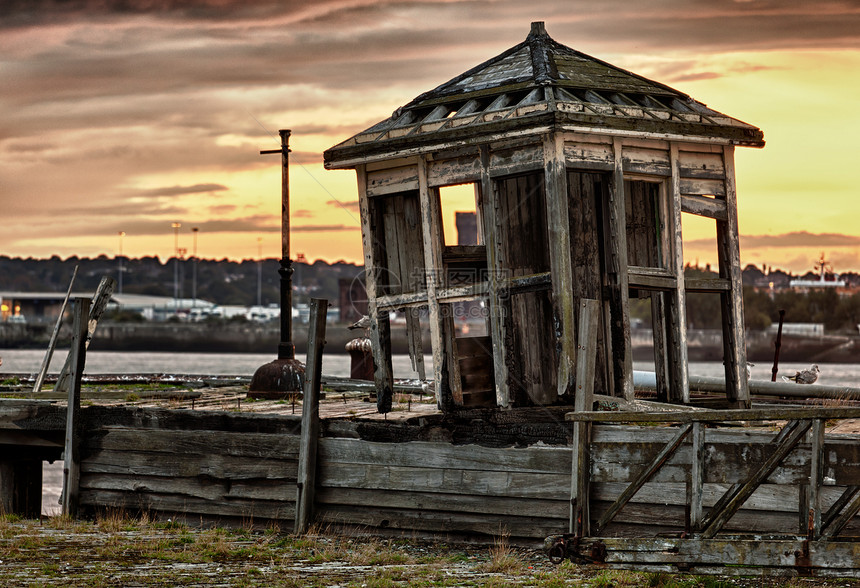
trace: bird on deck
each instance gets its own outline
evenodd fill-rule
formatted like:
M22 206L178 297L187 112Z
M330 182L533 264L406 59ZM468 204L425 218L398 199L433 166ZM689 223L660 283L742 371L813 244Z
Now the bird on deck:
M349 330L362 329L369 329L371 325L370 319L368 315L363 315L359 320L352 324L347 327Z
M812 384L817 381L820 370L817 364L812 366L808 369L798 371L792 376L783 376L783 380L787 382L792 380L798 384Z

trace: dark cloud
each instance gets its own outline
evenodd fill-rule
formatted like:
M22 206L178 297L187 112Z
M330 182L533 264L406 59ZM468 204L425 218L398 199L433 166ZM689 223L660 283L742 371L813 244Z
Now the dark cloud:
M0 248L14 237L25 239L31 226L60 237L66 227L82 236L97 217L132 233L130 222L140 222L138 234L163 234L165 218L190 218L198 213L170 200L197 194L226 195L231 183L218 174L277 167L277 156L261 156L258 151L278 147L277 129L293 129L291 164L319 165L323 149L387 117L396 107L523 40L534 18L546 19L548 32L559 42L607 60L647 58L640 73L667 83L695 81L763 69L761 63L739 63L734 72L720 73L701 54L789 48L857 48L860 42L860 2L853 0L810 3L806 0L658 0L637 3L621 0L599 2L543 0L295 0L0 0L0 77L4 82L0 101L0 183L3 187L3 215L17 221L0 236ZM276 231L277 215L216 222L231 223L205 230ZM226 216L242 210L234 204L201 207L210 214ZM298 232L357 230L333 224L293 228ZM327 204L356 212L355 194Z
M740 235L741 250L761 249L766 248L808 248L815 249L820 248L853 247L860 246L860 236L837 233L812 233L805 231L796 231L782 234L768 235ZM697 239L684 241L686 246L699 247L705 246L713 247L713 239Z
M723 75L715 72L691 72L691 73L674 76L667 79L667 81L672 83L698 81L718 78L723 77Z
M357 231L361 230L356 226L348 226L340 224L342 225L309 225L291 226L291 232L299 233L320 232L336 232Z
M335 207L343 208L349 211L357 212L359 209L359 200L349 201L328 200L326 203L327 205Z
M860 236L832 233L812 233L804 231L775 235L741 235L740 239L742 248L789 247L837 247L856 246L860 245Z
M215 192L228 190L228 187L220 184L196 184L188 186L174 186L158 188L140 191L138 195L150 197L175 196Z

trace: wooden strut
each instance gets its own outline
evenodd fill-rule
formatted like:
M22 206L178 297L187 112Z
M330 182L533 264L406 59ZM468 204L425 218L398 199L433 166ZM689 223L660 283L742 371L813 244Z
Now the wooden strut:
M576 379L575 410L580 412L592 408L596 354L597 331L599 324L600 302L592 299L581 299L579 311L579 326L577 338ZM582 536L590 534L589 487L589 466L588 448L590 441L590 423L578 422L573 425L572 440L574 447L572 454L572 471L569 524L569 532Z
M90 299L83 298L75 298L73 336L69 356L70 374L68 388L64 450L64 461L62 497L62 514L74 518L78 514L80 469L79 435L80 417L80 385L85 363L88 317L90 313Z
M99 320L106 309L112 295L116 287L116 280L110 277L103 277L90 304L88 304L89 312L86 335L84 341L85 348L88 348L90 342L95 332ZM73 358L71 350L70 351L63 368L54 387L54 392L63 392L69 389Z
M322 356L325 343L326 316L328 304L327 300L313 298L310 303L308 345L308 351L304 395L302 406L302 420L297 481L297 491L294 530L295 534L302 534L306 532L313 518L313 508L315 495L317 454L320 429L319 407L321 382Z
M79 267L80 266L76 265L73 272L66 295L60 309L55 327L52 333L47 350L34 385L31 395L37 394L40 392L50 364L62 324L65 312Z

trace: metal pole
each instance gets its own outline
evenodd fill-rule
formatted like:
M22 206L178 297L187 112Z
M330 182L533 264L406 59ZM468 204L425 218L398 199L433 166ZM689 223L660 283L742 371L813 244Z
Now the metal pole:
M295 350L292 340L292 262L290 257L289 174L289 144L290 130L280 130L281 148L277 150L264 150L260 154L280 153L282 157L282 247L279 272L280 276L280 336L277 359L257 369L251 381L248 394L249 398L276 398L283 397L285 393L297 392L301 390L304 377L304 365L295 358Z
M278 359L293 359L295 355L295 349L292 340L292 279L293 269L290 257L290 221L289 198L289 141L291 130L279 130L281 140L282 168L282 252L279 271L280 277L280 342L278 348Z
M257 237L258 247L257 274L257 305L262 308L262 299L261 295L262 291L262 237Z
M123 284L123 266L122 262L123 250L123 237L127 234L123 231L118 231L119 241L119 255L118 260L119 264L118 271L118 294L122 294Z
M179 283L179 265L178 242L179 228L181 227L181 223L177 222L173 222L171 226L174 230L174 256L175 260L174 267L174 313L178 309Z
M776 382L781 344L781 339L785 310L779 310L779 320L778 331L775 343L775 350L774 361L772 369L772 382Z
M197 238L199 227L192 227L193 239L193 265L192 270L193 274L192 285L192 296L193 300L192 305L196 308L197 290Z

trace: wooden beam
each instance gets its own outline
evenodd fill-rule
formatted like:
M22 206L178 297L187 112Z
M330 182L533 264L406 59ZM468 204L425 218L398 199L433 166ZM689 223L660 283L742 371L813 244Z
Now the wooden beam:
M606 264L610 291L610 309L611 353L616 394L630 401L634 400L631 335L630 330L626 230L625 193L622 153L622 139L614 136L613 145L615 166L612 185L607 203L608 229L604 237L607 256Z
M599 534L612 520L618 512L675 452L692 429L692 424L688 423L682 427L671 441L665 445L651 461L643 469L639 474L604 513L594 527L594 533Z
M582 299L579 304L579 326L577 338L576 377L576 392L574 401L575 411L582 412L592 409L595 374L595 370L597 339L597 333L599 326L600 301L591 299Z
M365 284L368 301L368 313L371 324L370 335L374 366L374 379L378 399L390 393L393 388L393 376L391 366L390 339L386 339L380 328L380 316L383 316L387 324L388 311L379 308L377 300L379 293L379 278L382 260L378 251L380 246L377 240L379 236L375 234L373 219L375 211L370 208L380 204L371 203L367 194L367 177L364 166L358 166L356 170L359 196L359 205L362 229L362 239L365 262Z
M294 534L304 534L313 520L313 512L316 486L317 452L320 429L319 407L323 350L325 343L326 316L328 305L327 300L312 298L310 302L308 339L308 351L302 412L302 420L297 481L296 485L297 489L294 530Z
M684 194L681 197L681 206L683 212L689 213L713 219L727 221L726 201L719 199L696 195Z
M80 386L85 364L88 329L88 318L90 314L90 298L79 297L75 299L72 341L67 364L71 368L69 372L64 451L64 470L62 496L62 514L73 518L77 516L79 503L80 457L79 438L80 416Z
M553 310L556 327L556 352L558 356L557 381L556 394L548 397L550 402L567 393L574 384L574 373L576 369L575 310L573 275L571 263L571 244L568 205L568 190L563 135L553 132L544 137L543 147L545 195L548 221L548 240L553 293L552 300ZM596 331L590 334L596 338Z
M443 240L439 204L438 191L429 187L428 182L426 158L421 157L417 163L418 173L419 196L422 224L422 232L426 278L429 321L433 362L436 400L439 408L445 407L451 400L445 397L444 391L450 390L451 382L445 360L446 349L440 304L436 293L444 286L444 265L442 257Z
M813 419L810 443L810 476L808 489L809 505L809 510L807 534L815 539L820 538L822 518L822 507L821 486L823 481L825 464L824 447L824 437L825 431L824 422L820 419Z
M677 289L678 283L676 277L655 275L637 272L635 268L631 267L628 271L628 285L632 288L640 288L644 290L661 291L672 291Z
M582 299L579 304L579 325L577 337L577 347L574 409L579 412L591 410L593 403L593 394L595 374L597 335L599 324L600 302L592 299ZM582 536L590 534L590 511L589 504L590 468L589 457L590 435L590 423L576 422L573 426L572 441L574 445L572 453L571 503L569 519L569 532Z
M845 419L860 418L860 408L848 407L812 407L794 408L777 407L762 409L705 410L654 412L605 412L601 411L583 412L567 412L564 419L571 421L579 421L613 423L656 422L664 423L711 422L720 422L757 421L774 420L778 421L808 419Z
M481 166L481 176L480 205L482 212L483 232L486 248L489 293L488 300L490 314L489 323L492 348L495 392L497 406L508 407L510 402L508 383L508 367L505 361L506 337L506 327L503 302L500 297L505 294L501 281L503 277L502 272L505 265L503 249L499 240L500 235L498 201L490 171L490 160L489 147L483 144L480 148Z
M730 279L731 291L721 295L722 321L724 348L724 359L727 388L727 398L731 405L738 408L748 408L750 404L750 397L746 372L746 351L744 327L743 297L736 199L734 158L734 146L724 146L723 153L724 163L726 172L725 191L727 218L725 222L717 221L717 240L720 277Z
M47 350L36 379L30 396L40 393L41 389L50 364L57 340L62 324L67 306L72 290L79 266L76 265L73 272L66 295L60 308L55 327L52 333Z
M88 347L97 327L98 322L107 307L116 286L116 280L110 277L103 277L89 306L89 314L87 326L87 330L84 345L85 349ZM54 392L63 392L68 391L69 387L73 359L70 351L65 363L54 387Z
M688 502L690 506L690 525L693 532L699 532L703 517L704 472L705 454L705 425L701 422L692 422L692 455Z
M690 400L688 362L688 349L686 307L686 279L684 273L683 240L682 231L682 207L680 181L681 175L681 162L678 143L670 143L671 178L667 220L669 225L668 232L675 237L670 249L670 271L675 277L677 282L675 288L665 295L666 308L667 366L669 385L669 400L688 404Z
M727 292L731 291L732 286L730 280L723 278L688 278L686 276L684 280L686 292L695 292L716 293Z

